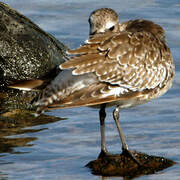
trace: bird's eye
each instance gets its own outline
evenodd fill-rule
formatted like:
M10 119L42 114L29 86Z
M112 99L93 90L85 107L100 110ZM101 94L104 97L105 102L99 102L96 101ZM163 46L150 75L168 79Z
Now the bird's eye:
M112 27L108 29L111 31L113 31L115 27L116 26L112 26Z

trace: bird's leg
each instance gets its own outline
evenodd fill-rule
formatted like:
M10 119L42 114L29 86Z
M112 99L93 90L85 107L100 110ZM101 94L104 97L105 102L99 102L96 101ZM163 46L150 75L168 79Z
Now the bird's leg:
M115 121L119 134L122 144L122 148L123 152L124 150L128 150L128 146L125 141L125 138L122 131L119 120L119 113L120 107L118 106L114 109L113 113L113 117Z
M99 156L100 157L104 156L108 152L106 148L105 137L105 120L106 114L105 110L106 104L102 104L100 107L99 115L100 119L100 123L101 137L101 152Z
M127 153L138 165L142 165L141 164L129 149L127 143L125 142L125 138L122 131L119 120L119 114L120 106L118 106L114 109L113 113L113 117L115 121L119 134L122 144L122 149L123 153Z

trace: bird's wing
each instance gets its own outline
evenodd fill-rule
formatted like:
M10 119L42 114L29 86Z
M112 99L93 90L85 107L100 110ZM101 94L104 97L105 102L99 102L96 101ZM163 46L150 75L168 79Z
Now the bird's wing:
M119 105L128 105L127 100L129 100L129 102L130 106L135 104L138 99L141 99L141 101L148 101L148 99L143 99L143 98L147 93L147 91L143 92L134 92L132 91L127 94L125 92L123 95L122 93L120 97L113 96L115 95L111 93L112 90L116 91L117 86L113 86L113 88L109 89L109 85L108 87L107 84L100 83L98 84L94 84L87 87L78 91L73 92L73 93L59 101L60 100L55 101L51 104L48 104L48 109L56 109L71 108L85 106L95 106L95 107L101 104L108 103L110 103L109 106L117 104L112 102L118 102ZM132 101L132 105L131 103Z
M164 40L164 33L158 30L154 24L150 23L153 27L153 31L151 33L151 25L148 29L149 22L142 24L143 21L140 20L138 25L133 23L129 26L124 31L116 33L109 32L107 33L97 34L93 36L83 45L77 49L68 51L68 54L72 55L68 61L60 65L60 69L71 69L72 77L72 81L79 82L77 77L81 76L83 80L83 86L75 86L76 88L69 86L60 91L54 91L53 86L49 88L51 92L47 91L47 95L40 100L38 105L41 106L38 111L40 112L47 107L59 108L85 106L91 106L106 103L113 103L117 101L122 104L122 107L127 107L132 105L136 105L137 102L147 101L149 99L157 97L165 92L170 86L174 73L174 67L171 53ZM93 81L90 82L86 75L90 74L93 75ZM58 82L55 81L58 87L61 86ZM143 30L145 25L147 27Z
M73 69L73 75L80 75L91 72L96 74L100 82L104 82L113 85L117 85L128 89L134 91L142 91L146 89L152 89L156 87L161 85L168 75L166 70L169 62L172 58L170 51L163 41L148 32L143 31L141 32L126 32L105 34L101 34L94 37L87 41L87 43L75 50L71 50L67 53L76 55L69 60L59 66L62 69Z
M29 91L39 91L39 89L37 88L41 87L42 84L43 86L44 81L39 79L35 79L37 80L29 80L21 81L17 83L15 83L11 85L7 86L10 88L22 90Z

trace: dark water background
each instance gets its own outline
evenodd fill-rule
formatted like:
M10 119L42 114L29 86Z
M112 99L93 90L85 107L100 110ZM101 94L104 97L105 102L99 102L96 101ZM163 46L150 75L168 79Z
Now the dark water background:
M160 98L144 105L129 109L122 110L121 117L121 123L128 143L130 148L153 155L163 156L178 162L174 166L153 175L143 176L135 178L139 180L180 180L180 78L180 0L125 0L104 0L100 1L94 0L31 0L3 0L9 5L28 17L46 31L53 35L71 48L77 47L87 39L89 31L88 22L87 22L90 12L97 8L104 7L110 7L119 12L120 21L141 18L150 19L163 26L167 33L167 40L174 57L176 68L176 77L172 89ZM51 123L37 123L26 125L19 124L14 130L11 126L11 133L7 132L0 132L0 150L0 180L44 180L48 179L57 180L61 179L66 180L83 180L88 179L95 180L102 179L102 177L92 175L88 169L84 167L88 162L96 158L100 150L100 135L99 130L98 109L83 108L56 110L46 113L46 114L68 119ZM108 149L112 152L117 153L121 151L121 146L117 131L112 118L112 112L113 108L107 108L107 131ZM110 177L106 180L122 179L123 178Z

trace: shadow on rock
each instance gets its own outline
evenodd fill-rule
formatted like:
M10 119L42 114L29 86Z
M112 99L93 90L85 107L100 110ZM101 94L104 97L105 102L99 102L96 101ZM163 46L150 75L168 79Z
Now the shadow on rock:
M169 167L175 164L176 163L171 160L167 159L163 157L153 156L148 155L140 152L134 151L132 151L133 154L141 164L142 165L138 165L129 155L125 153L112 155L106 155L102 156L95 160L90 162L85 167L89 167L92 173L96 175L109 176L120 176L125 178L123 179L130 179L143 175L153 174L164 169Z

